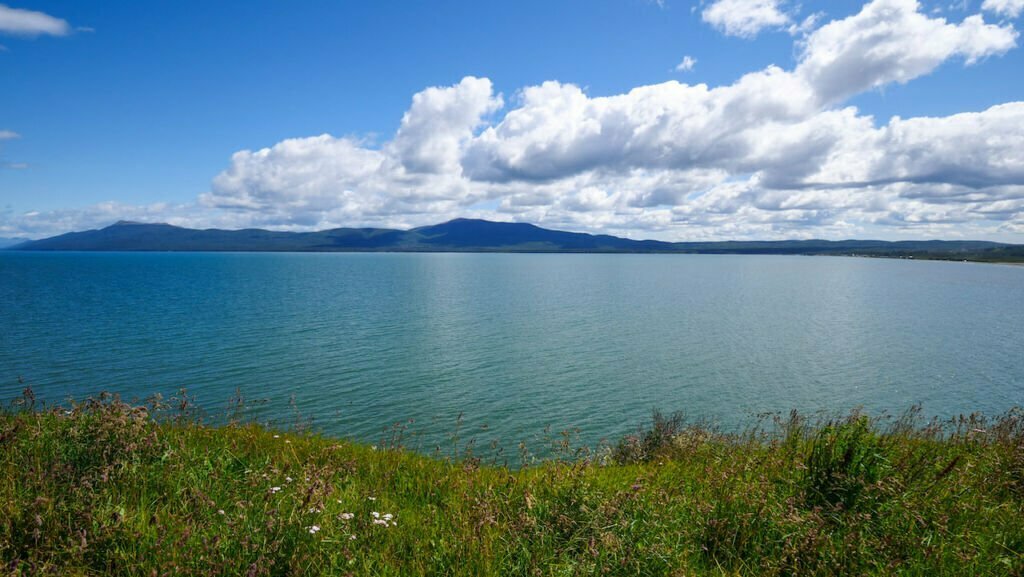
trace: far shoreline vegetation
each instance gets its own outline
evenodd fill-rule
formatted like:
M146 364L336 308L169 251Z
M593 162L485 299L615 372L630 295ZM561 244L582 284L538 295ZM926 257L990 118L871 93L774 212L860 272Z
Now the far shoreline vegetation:
M456 219L445 223L406 230L367 228L343 228L312 232L285 232L256 229L230 230L184 228L161 223L142 223L122 221L102 229L69 233L45 239L20 243L6 248L15 251L251 252L357 252L596 253L817 255L1004 263L1024 263L1024 246L984 241L929 241L827 240L679 242L628 239L607 235L596 235L545 229L526 223L510 223L468 219Z
M573 448L568 438L551 457L510 469L453 446L450 455L431 457L404 449L398 436L385 445L371 446L300 430L276 430L247 421L241 399L234 400L228 419L216 425L203 424L187 396L135 406L110 395L45 408L29 389L0 412L0 567L14 575L1024 575L1024 410L1017 407L999 416L965 415L950 419L927 419L917 406L897 416L869 416L856 411L842 416L773 415L741 432L723 432L705 424L655 412L648 423L605 449Z

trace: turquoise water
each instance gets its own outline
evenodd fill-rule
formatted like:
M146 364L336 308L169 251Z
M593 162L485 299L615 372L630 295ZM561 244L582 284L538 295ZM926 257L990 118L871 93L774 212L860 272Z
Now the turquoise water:
M571 427L580 427L583 443L631 432L656 407L715 419L727 426L749 421L754 413L792 409L842 411L861 405L871 411L899 411L920 402L927 414L946 415L979 410L994 414L1024 403L1024 267L828 257L665 255L425 254L362 254L0 253L0 399L20 395L19 376L44 399L82 398L103 390L139 398L184 387L211 411L222 408L238 389L249 400L265 399L256 417L286 423L295 418L289 401L321 431L368 441L378 441L385 426L410 420L424 450L448 438L463 413L461 436L500 440L505 446Z

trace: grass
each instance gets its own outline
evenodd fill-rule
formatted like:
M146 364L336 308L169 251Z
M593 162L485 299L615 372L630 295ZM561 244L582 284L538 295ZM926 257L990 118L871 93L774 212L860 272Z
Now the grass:
M1016 410L991 420L975 415L947 421L924 421L915 409L895 419L872 419L860 414L811 421L796 414L770 419L744 433L726 434L675 415L656 415L646 428L599 453L572 452L515 470L483 464L478 458L436 459L393 447L375 448L306 433L282 432L237 422L212 428L188 416L186 405L173 418L157 407L137 408L108 397L62 408L40 409L27 396L22 406L0 412L0 572L12 575L887 575L1024 575L1024 412Z

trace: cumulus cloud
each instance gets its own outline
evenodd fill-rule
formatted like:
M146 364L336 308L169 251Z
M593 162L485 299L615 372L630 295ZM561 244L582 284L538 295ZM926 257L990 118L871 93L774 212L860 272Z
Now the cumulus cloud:
M796 73L815 87L819 97L826 103L836 102L863 91L893 83L904 83L931 72L949 58L960 57L969 65L991 56L1002 54L1015 47L1018 33L1012 26L986 24L981 15L971 15L958 24L949 23L944 18L931 18L921 12L917 0L876 0L866 5L857 15L824 25L806 39Z
M983 10L993 12L1011 18L1017 18L1024 10L1024 0L984 0L982 7Z
M845 133L816 172L803 179L803 186L873 185L897 182L932 185L948 185L962 191L971 191L975 197L1002 186L1024 186L1024 102L1016 102L996 106L979 113L963 113L941 118L893 118L885 127ZM936 195L941 197L947 189L939 186Z
M28 36L49 35L60 36L67 35L71 29L69 25L65 20L51 16L42 12L15 8L0 3L0 33Z
M1007 105L979 113L927 119L895 119L881 127L855 109L831 106L865 90L919 78L954 57L971 64L1014 48L1017 34L1011 26L986 24L978 14L955 23L925 15L913 0L874 0L853 16L826 24L805 37L793 70L771 67L745 75L732 84L716 87L672 81L605 97L591 97L579 86L552 81L522 89L505 116L486 122L503 104L486 79L468 78L453 86L428 89L416 95L394 139L375 150L355 141L326 136L279 143L268 150L238 153L203 201L211 206L303 215L301 220L319 222L394 218L396 213L417 224L491 205L495 215L556 225L625 232L671 231L671 236L745 231L747 235L833 230L838 226L932 226L1009 214L1024 184L1019 105Z
M715 0L702 11L702 19L725 34L745 38L752 38L758 35L762 30L783 27L791 23L791 17L782 10L783 0Z
M200 197L200 204L215 208L258 212L276 223L296 222L312 226L325 226L352 223L405 222L400 215L457 211L483 199L483 187L463 178L460 160L463 148L486 116L502 106L502 97L493 94L491 80L467 77L454 86L429 88L415 95L394 139L378 149L356 140L325 135L287 140L257 151L242 151L233 155L230 166L214 179L211 191Z
M552 81L521 89L507 107L488 79L468 77L451 86L430 87L415 95L393 138L378 145L355 138L324 135L285 140L263 149L239 151L194 205L146 209L125 216L142 220L164 209L177 222L229 227L254 226L284 229L314 229L341 226L418 226L458 216L527 221L554 227L669 239L844 237L862 236L1017 237L1024 229L1024 102L1012 102L980 111L930 118L896 118L880 122L843 102L860 92L921 77L953 59L971 65L1014 48L1018 34L1010 24L988 25L979 14L954 22L926 15L914 0L873 0L854 15L825 24L799 41L796 64L789 70L771 65L721 87L670 81L608 96L591 96L580 86ZM94 222L125 207L111 206L92 212L85 221ZM69 224L71 216L57 214L54 221ZM38 230L46 215L31 218Z
M458 85L450 87L431 87L415 95L411 107L403 117L401 125L391 145L395 156L407 171L438 174L459 171L461 145L471 138L474 130L482 124L482 117L502 107L502 97L493 95L491 80L484 78L465 77Z

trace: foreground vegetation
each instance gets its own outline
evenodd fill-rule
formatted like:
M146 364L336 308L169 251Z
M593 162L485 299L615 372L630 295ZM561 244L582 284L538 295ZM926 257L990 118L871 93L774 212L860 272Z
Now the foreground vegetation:
M305 433L276 432L251 424L202 425L186 415L155 417L161 407L139 408L108 398L57 409L33 408L30 395L22 407L0 412L0 566L5 574L22 575L711 575L1024 575L1024 412L1014 411L993 420L975 416L925 424L914 410L897 419L872 420L858 414L810 422L796 415L771 419L743 434L726 434L657 413L649 427L600 452L574 451L514 470L485 464L471 456L449 459L424 457L395 447L369 447Z

